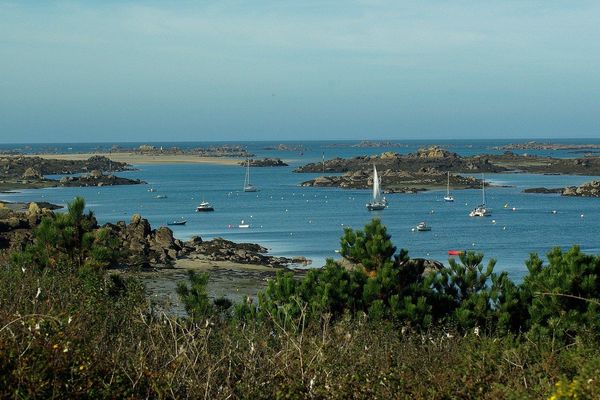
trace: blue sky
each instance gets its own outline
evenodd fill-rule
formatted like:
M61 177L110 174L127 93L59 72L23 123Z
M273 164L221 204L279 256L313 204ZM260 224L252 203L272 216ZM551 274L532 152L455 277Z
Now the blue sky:
M195 140L401 139L600 137L600 1L458 1L232 1L0 1L0 142L45 142Z

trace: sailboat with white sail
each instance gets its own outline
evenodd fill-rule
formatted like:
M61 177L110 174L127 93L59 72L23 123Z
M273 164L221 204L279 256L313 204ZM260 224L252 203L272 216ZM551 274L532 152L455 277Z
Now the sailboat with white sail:
M373 196L372 201L366 204L367 209L370 211L382 210L387 207L387 200L381 196L381 191L380 187L381 183L381 179L378 176L377 170L374 164L373 167Z
M486 206L485 187L485 178L482 172L482 204L481 204L471 211L469 214L470 217L481 217L490 216L491 214L491 209L490 209Z
M450 190L450 174L448 170L447 187L447 192L445 197L444 195L444 200L447 202L452 202L454 201L454 197L451 195Z
M255 192L259 190L255 187L255 186L250 183L250 162L248 158L247 160L247 165L245 178L243 190L245 192Z

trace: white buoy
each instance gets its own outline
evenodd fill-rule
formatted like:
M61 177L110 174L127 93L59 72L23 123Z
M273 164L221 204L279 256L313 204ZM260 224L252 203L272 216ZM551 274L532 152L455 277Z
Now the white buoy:
M517 210L515 206L514 208L513 206L512 211L516 211Z
M581 214L580 217L583 218L584 218L584 214Z
M496 222L495 218L494 220L491 221L494 225Z

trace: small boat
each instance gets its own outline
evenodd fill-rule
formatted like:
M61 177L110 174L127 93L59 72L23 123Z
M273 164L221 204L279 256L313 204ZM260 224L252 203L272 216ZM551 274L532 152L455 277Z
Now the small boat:
M447 202L453 202L454 200L453 196L451 194L449 189L450 181L450 174L448 170L447 187L447 192L445 197L444 195L444 200Z
M214 208L209 202L203 201L197 206L196 211L199 212L207 212L214 211Z
M149 187L148 192L154 192L157 190L153 188L150 188Z
M158 195L154 197L157 199L165 199L168 197L165 195Z
M431 231L431 227L429 226L424 222L421 222L416 225L416 230L419 231Z
M175 221L168 222L167 225L170 226L185 225L187 222L187 220L173 220Z
M250 226L249 224L244 222L244 220L241 220L241 222L238 226L238 228L249 228Z
M483 217L490 216L491 214L491 209L487 208L486 204L485 189L485 179L483 173L482 176L482 198L483 202L470 212L469 215L471 217Z
M250 162L248 158L247 160L247 165L245 178L243 190L245 192L255 192L259 190L255 187L255 186L250 183Z
M465 253L463 250L448 250L448 255L457 256L459 256Z
M381 183L381 180L378 175L375 165L373 165L373 169L374 173L373 178L373 196L372 201L366 204L366 208L370 211L382 210L387 207L387 200L381 196L381 191L380 187Z

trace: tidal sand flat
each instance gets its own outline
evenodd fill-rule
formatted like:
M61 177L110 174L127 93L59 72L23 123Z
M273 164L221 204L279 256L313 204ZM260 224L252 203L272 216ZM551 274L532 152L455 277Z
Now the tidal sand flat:
M238 165L241 160L233 158L213 157L197 156L189 154L166 154L162 155L152 154L143 154L130 152L117 152L113 153L107 152L101 153L74 153L52 154L41 154L35 156L47 159L70 160L86 160L93 156L104 156L109 158L113 161L120 162L124 162L130 164L175 164L198 163L218 165Z

